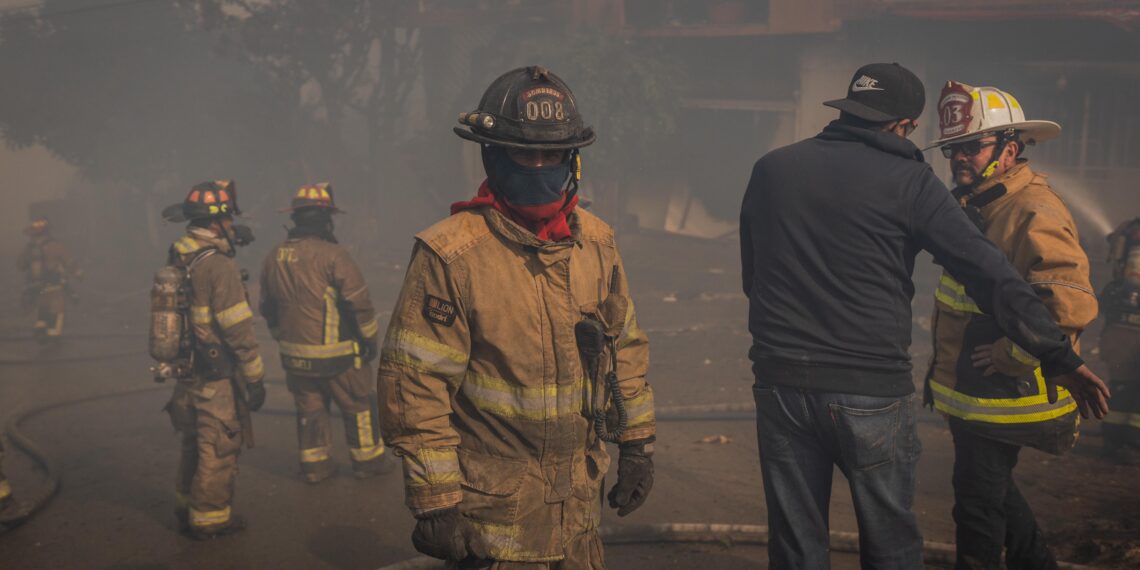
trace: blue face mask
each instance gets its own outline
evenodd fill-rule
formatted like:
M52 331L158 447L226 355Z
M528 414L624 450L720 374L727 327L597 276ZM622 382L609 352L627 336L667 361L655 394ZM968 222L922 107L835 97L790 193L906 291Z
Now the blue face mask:
M506 148L495 146L484 146L482 153L484 165L488 178L490 188L514 206L528 206L549 204L562 199L572 174L572 165L570 159L556 165L537 167L522 166L509 157Z

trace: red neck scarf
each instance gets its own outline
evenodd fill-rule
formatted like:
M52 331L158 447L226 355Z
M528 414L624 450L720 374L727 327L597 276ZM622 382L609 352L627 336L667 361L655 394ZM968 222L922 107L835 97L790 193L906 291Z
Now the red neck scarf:
M577 194L568 201L563 198L548 204L525 206L515 206L493 193L485 179L474 198L468 201L455 202L451 206L451 214L484 206L491 206L512 220L534 233L539 239L547 241L563 241L572 237L568 217L578 203Z

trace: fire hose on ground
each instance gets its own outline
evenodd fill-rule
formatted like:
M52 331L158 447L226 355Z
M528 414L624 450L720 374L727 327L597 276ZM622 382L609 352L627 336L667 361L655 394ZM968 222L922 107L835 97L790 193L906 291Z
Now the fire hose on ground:
M604 543L608 545L659 543L700 543L766 545L768 540L767 526L758 525L704 523L658 523L660 524L605 526L599 530ZM106 393L30 407L15 414L6 425L8 437L15 447L30 457L46 474L47 488L38 493L25 507L26 518L43 509L57 494L62 484L57 464L20 429L30 419L43 413L65 407L125 396L169 390L168 386L160 385ZM657 421L715 421L754 420L756 407L750 403L722 403L724 404L663 406L657 409ZM954 544L924 541L923 552L925 562L933 564L953 564L955 553ZM857 532L831 531L831 549L837 552L858 553L859 541ZM440 560L422 556L383 567L379 570L434 570L442 567ZM292 416L296 413L293 409L264 408L255 413L278 416ZM1091 567L1061 562L1058 567L1070 570L1083 570ZM0 526L0 533L16 525ZM272 384L284 386L282 381L266 381Z

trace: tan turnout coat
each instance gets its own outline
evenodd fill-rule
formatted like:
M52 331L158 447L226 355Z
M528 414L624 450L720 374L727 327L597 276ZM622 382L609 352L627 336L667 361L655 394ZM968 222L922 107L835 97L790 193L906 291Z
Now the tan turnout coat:
M576 345L574 327L585 315L597 312L616 275L616 294L629 298L623 267L611 227L581 208L571 215L572 240L561 242L543 242L492 208L459 212L420 233L384 342L378 381L383 436L403 458L407 505L418 512L457 505L493 559L513 561L561 561L567 544L597 530L600 520L602 482L610 458L584 414L591 391ZM618 377L630 419L622 441L644 439L655 434L652 390L645 378L648 365L648 339L639 327L630 301L618 342Z

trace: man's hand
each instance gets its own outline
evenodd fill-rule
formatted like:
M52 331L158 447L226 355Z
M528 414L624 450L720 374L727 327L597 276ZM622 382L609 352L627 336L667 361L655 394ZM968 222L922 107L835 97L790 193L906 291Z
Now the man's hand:
M989 376L997 372L997 370L993 363L993 344L985 344L976 346L971 356L974 368L984 369L983 376Z
M251 382L247 384L247 404L250 411L257 411L265 404L267 394L264 381Z
M1069 373L1045 379L1048 401L1052 404L1058 400L1057 386L1064 387L1070 392L1077 404L1080 415L1084 418L1088 418L1090 410L1097 419L1103 418L1109 411L1107 399L1111 397L1111 392L1105 383L1085 364Z
M628 442L621 444L620 451L618 473L618 480L608 495L610 507L618 509L617 515L624 517L638 508L644 503L653 486L652 440L642 440L635 442Z
M462 528L463 523L457 506L425 512L417 516L416 526L412 535L413 545L417 551L432 557L453 562L457 562L468 558L471 554L468 550Z

